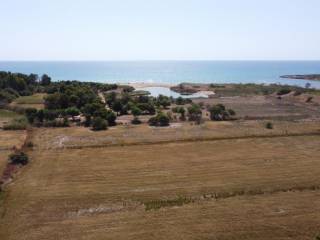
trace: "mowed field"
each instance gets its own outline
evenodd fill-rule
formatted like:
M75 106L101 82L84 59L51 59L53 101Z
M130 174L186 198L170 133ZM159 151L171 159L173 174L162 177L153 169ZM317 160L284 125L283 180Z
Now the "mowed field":
M57 140L55 136L63 136L62 132L44 137L45 130L36 130L34 134L35 146L34 150L29 152L32 160L6 190L0 213L0 239L154 239L314 239L320 232L320 137L317 133L317 125L308 134L297 136L279 136L216 140L180 142L170 142L158 144L146 144L135 145L125 141L120 145L103 143L106 147L94 148L87 146L81 149L82 143L76 140L86 136L84 131L78 135L71 130L65 131L65 137L73 136L74 141L72 146L80 145L79 149L63 149L64 145L53 148L47 147ZM101 138L102 134L112 137L120 136L116 130L109 130L103 133L92 133L87 139ZM159 136L165 136L172 128L159 129ZM186 131L182 127L175 132ZM151 130L146 130L148 137Z

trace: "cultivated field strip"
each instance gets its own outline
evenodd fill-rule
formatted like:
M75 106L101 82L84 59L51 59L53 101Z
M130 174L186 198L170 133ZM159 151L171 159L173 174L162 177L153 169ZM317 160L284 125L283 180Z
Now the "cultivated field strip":
M156 128L141 126L128 127L124 126L119 126L116 128L112 128L105 132L93 132L88 129L82 128L48 129L39 129L33 139L35 148L46 149L68 148L72 149L91 148L100 148L112 146L125 146L144 145L148 144L153 145L164 144L176 142L213 141L232 139L237 139L256 138L290 136L301 136L316 135L320 134L320 121L312 121L307 123L303 122L274 122L274 129L269 130L265 128L265 121L247 121L245 122L208 122L200 126L192 126L188 123L173 126L169 128Z

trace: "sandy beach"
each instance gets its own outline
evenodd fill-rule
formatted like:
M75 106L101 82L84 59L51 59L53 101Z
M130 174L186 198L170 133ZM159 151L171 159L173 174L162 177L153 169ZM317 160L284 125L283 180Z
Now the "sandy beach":
M162 83L152 83L142 82L139 82L135 83L128 83L128 85L134 87L135 89L139 88L156 87L164 87L169 88L175 85L176 84Z

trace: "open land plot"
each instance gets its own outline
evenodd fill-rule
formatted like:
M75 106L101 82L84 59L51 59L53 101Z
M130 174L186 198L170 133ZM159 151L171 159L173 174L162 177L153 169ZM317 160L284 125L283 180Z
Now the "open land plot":
M21 117L23 115L14 112L12 111L7 110L3 109L0 109L0 127L3 127L4 124L10 122L12 119Z
M19 148L24 142L26 138L26 134L27 134L25 130L20 130L10 131L0 130L0 151L3 150L8 150L13 148L14 147Z
M295 134L301 135L314 134L320 134L320 120L316 121L273 121L274 128L271 130L265 127L266 121L241 121L219 122L206 122L200 125L194 125L188 122L182 123L173 123L170 127L160 128L150 127L144 124L140 125L119 126L111 128L107 131L96 132L92 131L89 128L77 127L53 129L41 128L37 129L33 141L36 147L45 149L69 147L74 148L93 146L131 145L138 144L152 144L166 142L184 141L205 140L211 140L225 138L241 138L261 136L269 136Z
M8 189L2 211L0 223L0 239L200 239L308 239L316 235L319 228L319 214L320 206L319 197L320 151L319 146L320 136L310 136L246 139L133 146L103 148L97 149L36 149L30 153L32 161ZM195 201L180 207L163 208L159 210L145 211L144 205L151 201L176 199L179 195Z
M306 103L304 98L302 102L301 100L303 96L291 96L286 96L279 99L274 96L238 96L217 98L201 99L197 99L193 101L197 103L202 102L206 105L218 104L219 103L224 105L228 108L235 110L237 114L237 117L242 118L248 117L254 119L283 119L290 120L312 118L320 118L320 104L317 102Z
M10 155L11 151L7 150L0 150L0 178L6 167L8 162L8 156Z
M44 107L44 97L47 95L45 94L38 93L30 96L23 96L16 99L9 105L13 106L17 106L25 108L30 108L43 109Z

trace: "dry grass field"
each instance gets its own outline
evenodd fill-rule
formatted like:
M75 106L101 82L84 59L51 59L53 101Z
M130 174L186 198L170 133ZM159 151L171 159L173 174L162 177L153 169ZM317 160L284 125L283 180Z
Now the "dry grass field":
M34 138L36 146L30 153L32 161L6 190L0 213L0 239L92 239L96 240L105 239L314 239L320 232L320 188L320 138L318 134L302 136L262 137L209 141L196 141L156 144L130 145L140 129L135 130L123 127L99 133L88 133L85 128L81 131L77 128L50 130L36 130ZM85 141L78 141L84 136L92 144L107 144L103 137L110 137L126 139L123 146L116 145L107 147L75 149L50 149L49 145L54 143L63 134L74 139L70 146L83 145ZM165 128L155 134L153 129L145 127L145 131L139 133L145 137L136 138L136 142L170 140L176 137L177 132L182 132L181 137L195 134L186 126L179 128ZM201 133L215 134L221 128L228 132L236 134L234 124L257 124L253 129L263 130L258 127L261 122L250 122L240 123L227 123L225 128L209 123ZM305 124L290 126L291 131L302 131L304 125L306 131L315 132L320 125Z
M0 150L0 176L3 173L6 167L8 161L8 157L11 152L12 151L6 150Z
M302 96L295 96L291 95L287 96L283 96L280 100L275 96L259 96L255 95L253 96L241 96L227 97L204 99L199 99L194 102L203 102L205 105L210 104L216 104L220 103L225 105L227 108L231 108L235 110L238 118L265 119L279 119L292 120L310 118L320 118L320 96L313 96L312 102L306 104L306 97Z
M23 143L26 137L26 132L25 130L13 131L8 131L0 130L0 151L3 150L9 150L13 148L14 146L16 147L20 147Z
M209 122L199 125L190 124L190 122L180 123L173 123L169 128L161 128L149 127L145 125L135 125L111 127L108 131L94 132L87 128L79 127L51 129L42 128L37 130L38 134L34 136L33 141L36 147L45 149L69 147L72 148L96 146L127 145L170 142L183 141L206 140L212 140L226 138L243 138L255 136L269 136L288 135L320 134L320 121L298 121L294 122L284 121L272 121L274 128L270 130L265 128L266 121L245 121L223 122Z

